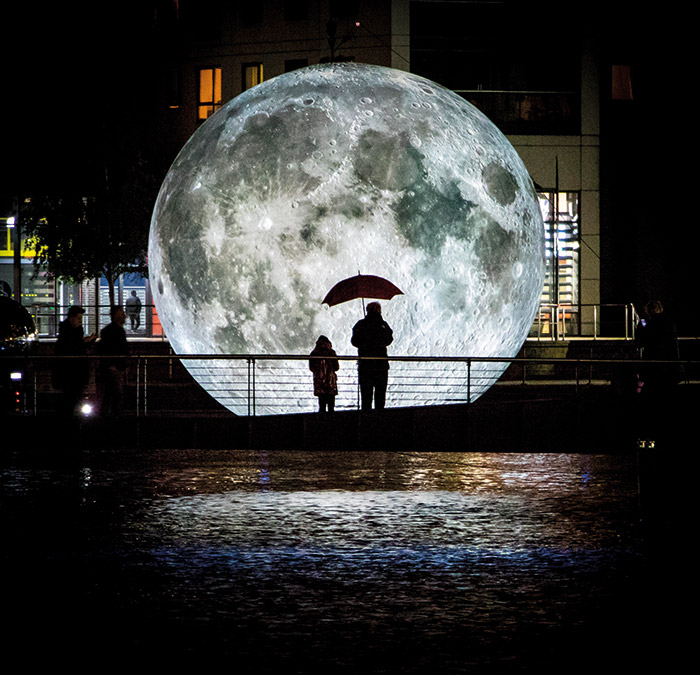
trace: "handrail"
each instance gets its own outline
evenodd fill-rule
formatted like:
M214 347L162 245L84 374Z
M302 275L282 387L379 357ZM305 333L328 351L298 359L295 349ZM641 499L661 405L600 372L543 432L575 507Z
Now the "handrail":
M498 363L551 365L555 364L572 365L581 364L588 365L592 364L607 365L615 364L628 365L632 363L655 364L663 364L700 365L700 361L684 359L670 360L595 358L545 357L471 356L427 356L389 355L385 357L359 357L355 355L336 355L337 360L356 361L422 362L473 363ZM65 360L113 361L118 360L131 361L144 360L165 361L178 360L182 361L195 360L242 360L254 362L262 360L279 361L307 361L311 359L322 359L328 357L305 354L237 353L227 354L217 354L198 353L194 354L164 354L88 355L84 356L44 354L22 355L14 354L0 355L0 363L15 361L24 363L41 362L51 362Z
M574 339L579 337L597 339L612 337L628 340L633 339L638 316L633 304L610 304L606 303L590 304L559 304L541 303L530 331L530 339L553 341ZM65 317L68 306L57 304L49 305L29 304L25 306L40 325L40 334L44 337L52 338L57 336L59 322ZM138 331L129 335L167 340L159 323L153 323L156 314L154 305L145 303L142 307L142 322ZM101 326L109 322L109 306L94 305L85 305L88 316L85 320L87 325L92 326L88 332L94 332L95 310L99 310L99 321ZM604 312L613 312L617 316L606 322L609 329L601 330Z
M583 304L575 305L563 303L541 303L530 331L530 339L554 341L559 341L580 338L597 339L603 339L603 332L606 340L615 337L626 340L634 340L636 327L639 320L639 316L633 304L600 303L587 305ZM615 325L621 325L621 335L612 336L601 330L603 319L603 312L611 310L622 310L622 317Z
M191 386L193 377L225 406L225 401L236 401L243 406L242 415L254 416L276 406L293 408L297 413L314 409L315 401L308 361L315 358L307 354L138 354L127 356L111 356L3 355L0 359L4 372L15 369L27 375L17 389L22 390L23 404L16 411L35 415L50 410L57 397L50 376L57 362L88 360L95 367L104 359L124 361L127 367L129 396L126 407L130 414L145 416L158 412L157 400L165 398L164 413L181 410L168 391L164 396L162 388ZM469 356L424 356L392 355L385 358L390 364L389 392L393 395L394 407L451 403L471 403L496 381L500 384L554 383L572 385L576 390L585 384L610 383L622 373L634 375L642 367L683 366L685 382L700 380L700 361L690 360L671 361L616 358L600 358ZM339 375L343 394L341 403L336 409L355 409L360 405L353 395L357 388L357 369L351 366L340 368ZM355 355L337 355L338 362L378 361L384 357L359 357ZM184 365L179 373L172 371L172 362ZM186 391L197 393L201 388L197 386ZM162 363L168 363L167 369L157 368ZM94 387L88 391L94 397ZM189 406L191 396L186 396Z

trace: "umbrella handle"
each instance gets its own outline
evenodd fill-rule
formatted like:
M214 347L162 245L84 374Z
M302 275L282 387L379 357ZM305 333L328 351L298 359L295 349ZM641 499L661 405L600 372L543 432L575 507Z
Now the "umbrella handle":
M366 312L364 300L364 297L361 298L361 299L363 311L363 317L367 316L366 315ZM358 277L361 274L360 269L358 269Z

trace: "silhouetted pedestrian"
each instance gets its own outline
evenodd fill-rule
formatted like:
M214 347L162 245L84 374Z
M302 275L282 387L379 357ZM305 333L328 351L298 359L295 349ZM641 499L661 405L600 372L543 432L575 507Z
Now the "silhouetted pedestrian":
M126 366L126 358L100 358L97 370L97 381L99 396L99 410L101 415L110 416L117 416L121 414ZM111 323L104 327L100 334L100 339L97 344L97 352L102 357L124 357L129 353L124 326L126 318L124 310L121 306L113 306L110 311Z
M62 399L61 412L66 415L71 416L75 414L77 406L83 397L89 380L90 372L90 364L86 358L64 359L57 359L53 372L54 380L54 386L62 391ZM85 337L82 322L85 311L83 307L75 305L69 308L65 320L60 322L55 349L55 355L63 357L87 357L88 347L96 338L95 333Z
M335 397L338 393L337 382L337 372L339 368L339 363L330 341L326 336L321 335L318 339L314 348L310 354L309 367L313 374L314 394L318 397L319 407L319 412L334 412Z
M679 353L676 326L664 311L662 304L657 299L648 303L645 307L646 319L642 319L637 326L635 341L637 345L641 350L643 360L652 361L679 361ZM640 370L640 378L642 382L642 392L647 395L655 395L662 394L678 383L681 378L681 368L680 363L668 363L664 364L651 364L643 365Z
M380 302L372 302L367 305L367 315L355 324L351 340L352 344L358 349L358 354L361 358L358 363L358 374L361 398L361 406L363 410L371 410L373 397L375 409L384 409L388 377L389 363L387 359L387 346L393 342L393 332L389 325L383 320ZM383 358L363 359L362 357L385 357Z
M141 301L137 295L136 291L132 290L130 297L125 301L125 308L126 314L130 321L131 330L136 331L140 326L140 316L142 305Z

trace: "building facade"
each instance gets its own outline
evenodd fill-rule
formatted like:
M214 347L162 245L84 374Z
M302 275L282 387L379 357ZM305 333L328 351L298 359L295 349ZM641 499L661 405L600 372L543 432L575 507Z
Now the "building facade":
M447 86L482 110L506 135L523 160L539 192L545 227L548 266L541 313L533 332L544 337L625 333L627 307L601 308L601 301L627 302L632 299L603 293L606 271L601 241L604 188L601 183L601 105L608 99L632 99L630 73L623 59L612 65L599 32L580 21L578 3L526 3L513 1L349 0L266 0L254 3L238 3L225 0L154 0L141 20L148 26L137 34L148 44L140 74L131 59L132 74L138 82L129 93L128 78L119 95L132 99L132 107L153 130L152 143L164 171L199 125L230 99L258 83L299 67L338 60L351 60L407 70ZM7 265L13 258L9 247L1 260ZM612 311L611 329L604 322Z
M505 133L522 158L540 194L547 246L547 274L540 317L533 331L543 336L592 335L601 333L600 202L600 69L598 43L583 28L568 22L566 12L534 12L515 2L442 2L399 0L368 1L354 0L274 0L248 5L216 1L181 2L162 3L158 16L164 52L169 56L163 74L163 126L177 147L181 147L203 121L227 101L257 83L296 68L336 60L352 60L411 71L446 86L476 105ZM614 321L618 331L624 331L625 307L620 307Z

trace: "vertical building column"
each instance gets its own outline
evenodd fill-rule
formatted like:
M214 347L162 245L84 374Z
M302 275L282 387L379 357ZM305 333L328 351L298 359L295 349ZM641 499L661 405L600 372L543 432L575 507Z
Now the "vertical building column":
M581 225L580 236L581 240L580 259L580 297L582 306L581 315L582 327L585 335L600 335L600 327L594 325L594 306L600 303L600 281L601 277L600 262L600 72L598 50L594 41L584 39L582 43L581 72L581 131L580 154ZM600 311L596 317L600 321Z
M409 0L392 0L391 5L391 67L399 70L410 71L410 17Z

